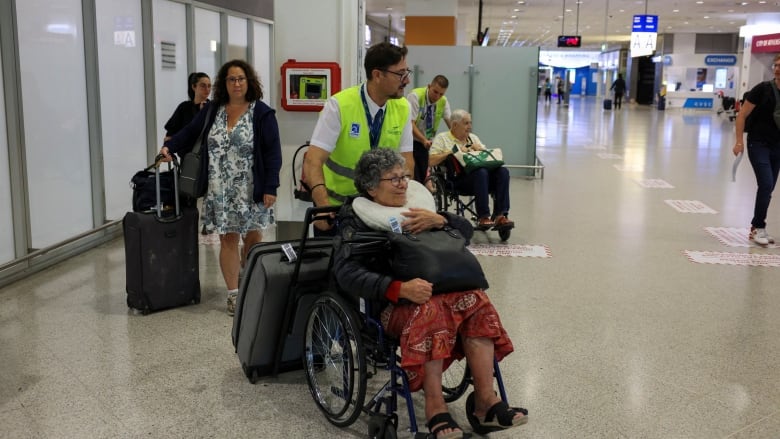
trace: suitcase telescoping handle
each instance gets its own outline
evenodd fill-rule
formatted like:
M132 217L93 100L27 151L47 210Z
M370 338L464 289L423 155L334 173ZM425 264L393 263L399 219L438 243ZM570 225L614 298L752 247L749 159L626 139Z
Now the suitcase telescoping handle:
M155 157L155 162L149 166L153 166L155 170L155 175L156 209L156 216L159 222L169 222L174 221L179 218L181 213L178 186L178 174L179 164L175 155L172 155L172 162L168 162L169 171L173 172L175 208L175 216L171 219L167 219L163 218L162 213L161 188L160 179L160 166L165 155L160 154Z
M309 225L318 220L331 218L331 213L335 213L339 211L342 206L323 206L321 207L311 207L307 209L304 220L303 232L299 248L299 255L295 261L295 265L291 279L289 291L295 291L298 278L306 249ZM272 376L277 377L284 349L285 341L287 335L290 331L290 326L295 305L296 298L294 294L287 294L287 302L279 335L275 345Z

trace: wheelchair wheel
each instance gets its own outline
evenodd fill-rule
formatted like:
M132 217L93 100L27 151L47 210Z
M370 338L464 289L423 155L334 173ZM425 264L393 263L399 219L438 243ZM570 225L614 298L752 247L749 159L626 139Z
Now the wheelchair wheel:
M470 371L465 358L460 360L453 362L447 370L442 374L442 389L445 402L450 403L461 397L466 391L471 380Z
M360 414L364 404L367 376L364 349L355 312L345 305L344 300L329 292L315 302L307 320L303 358L305 371L313 399L328 421L337 426L344 427L352 424Z
M511 234L511 229L502 229L498 231L499 236L502 241L506 241L510 238Z

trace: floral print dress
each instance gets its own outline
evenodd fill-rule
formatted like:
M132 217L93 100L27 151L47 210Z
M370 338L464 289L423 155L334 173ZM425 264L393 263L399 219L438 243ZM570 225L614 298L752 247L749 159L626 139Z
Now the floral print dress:
M240 118L232 130L228 130L227 121L227 114L223 105L218 109L215 121L209 133L208 140L209 165L208 170L208 189L203 202L202 221L207 232L220 234L237 233L244 235L249 231L267 228L272 221L271 209L266 209L262 203L253 202L253 192L254 136L252 119L255 103L251 102L247 111Z

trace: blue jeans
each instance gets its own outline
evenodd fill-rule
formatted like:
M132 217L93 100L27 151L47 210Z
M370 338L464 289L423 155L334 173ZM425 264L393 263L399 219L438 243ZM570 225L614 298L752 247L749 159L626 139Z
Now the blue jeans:
M766 228L766 217L771 198L772 193L775 187L780 171L780 145L770 145L764 142L754 141L748 141L747 151L750 162L755 174L758 186L756 196L753 218L751 222L752 226L756 228Z
M492 170L482 168L475 170L470 173L458 177L456 183L456 188L460 191L474 196L476 205L477 216L481 219L490 215L489 203L490 193L494 193L495 198L492 217L508 214L510 206L509 197L509 182L510 178L508 170L504 167L500 167Z

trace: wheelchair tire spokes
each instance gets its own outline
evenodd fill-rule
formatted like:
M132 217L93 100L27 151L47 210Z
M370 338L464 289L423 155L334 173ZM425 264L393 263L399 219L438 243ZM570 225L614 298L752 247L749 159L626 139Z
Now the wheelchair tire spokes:
M319 409L323 412L329 422L340 427L351 425L359 416L364 403L366 387L366 366L361 336L355 325L356 321L342 300L327 293L314 304L307 320L304 348L304 367L312 396Z

